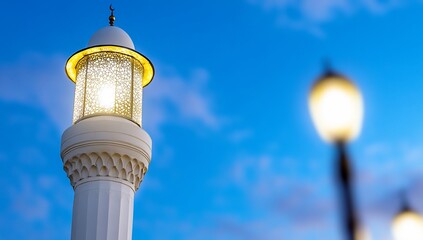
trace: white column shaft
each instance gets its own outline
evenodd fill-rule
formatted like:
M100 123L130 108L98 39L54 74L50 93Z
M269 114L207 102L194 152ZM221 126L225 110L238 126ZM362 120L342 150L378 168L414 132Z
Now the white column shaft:
M134 203L134 190L127 185L119 182L104 180L92 181L81 184L76 187L74 201L71 240L132 240L133 209Z

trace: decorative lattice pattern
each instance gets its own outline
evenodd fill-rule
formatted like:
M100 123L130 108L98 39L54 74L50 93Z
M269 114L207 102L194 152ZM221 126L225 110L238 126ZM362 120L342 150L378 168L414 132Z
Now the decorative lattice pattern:
M73 187L75 187L78 182L84 179L96 177L109 177L116 178L127 181L134 185L136 191L142 181L147 169L142 162L126 155L114 154L110 154L106 152L98 153L93 152L88 154L81 154L66 161L64 165L64 169L68 176Z
M134 69L133 73L134 78L133 85L133 102L134 106L133 111L133 119L139 120L139 124L142 125L142 95L143 91L142 82L138 80L143 78L142 77L143 73L143 68L141 64L137 61L134 60ZM141 106L139 107L134 107L136 106Z
M73 121L74 123L83 118L95 115L117 115L131 120L141 126L142 90L142 81L143 67L139 62L131 57L124 54L113 52L101 52L88 55L81 60L77 65L77 73L75 94L74 113Z
M85 82L87 69L87 58L85 58L80 61L79 62L77 66L78 69L77 78L80 81L76 80L75 94L74 109L73 122L83 117L84 109L85 86Z

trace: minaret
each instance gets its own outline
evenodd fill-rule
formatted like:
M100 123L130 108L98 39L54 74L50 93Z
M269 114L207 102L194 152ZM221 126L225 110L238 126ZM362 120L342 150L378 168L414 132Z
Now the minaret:
M89 40L88 47L77 52L69 58L66 64L66 72L69 78L76 84L75 93L73 119L73 125L62 134L61 155L65 171L75 192L73 210L71 240L128 240L132 239L134 196L135 191L139 188L151 160L152 139L142 128L142 89L152 81L154 74L154 69L150 61L144 56L135 50L134 44L128 34L120 28L114 26L115 17L113 13L114 9L110 6L111 14L109 18L109 26L100 29Z

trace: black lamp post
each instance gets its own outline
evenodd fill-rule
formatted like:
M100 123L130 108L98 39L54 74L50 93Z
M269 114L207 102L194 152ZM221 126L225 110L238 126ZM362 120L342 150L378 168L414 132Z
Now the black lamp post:
M347 240L358 240L356 235L358 230L357 226L357 222L355 214L354 203L354 199L352 187L352 174L347 152L345 143L341 142L336 143L338 156L337 169L340 187L340 196L342 200L343 206L344 230L347 234Z

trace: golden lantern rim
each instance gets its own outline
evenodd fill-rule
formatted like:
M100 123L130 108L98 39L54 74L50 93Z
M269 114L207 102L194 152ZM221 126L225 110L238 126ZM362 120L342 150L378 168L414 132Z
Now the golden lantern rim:
M95 53L106 52L111 52L123 54L131 57L138 61L143 67L142 86L145 87L151 83L154 77L155 72L154 67L151 62L147 57L136 51L132 49L126 47L115 45L100 45L96 46L88 47L77 52L72 55L67 61L65 67L65 71L68 77L72 82L76 83L76 76L77 74L76 67L80 60L87 56Z

